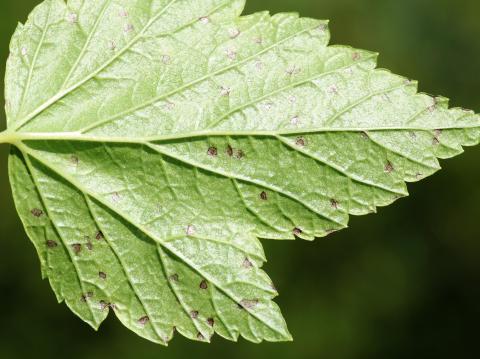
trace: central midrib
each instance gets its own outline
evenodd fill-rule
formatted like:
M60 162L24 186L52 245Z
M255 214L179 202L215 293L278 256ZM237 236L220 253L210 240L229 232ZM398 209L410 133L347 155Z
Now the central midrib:
M347 133L370 132L407 131L429 132L437 130L466 130L480 128L480 120L479 122L468 126L461 125L455 126L450 126L420 127L416 126L368 127L356 127L352 128L340 127L323 127L306 129L275 131L200 131L185 133L140 137L92 135L83 134L79 132L17 132L5 131L0 134L0 143L7 143L14 144L26 141L67 141L84 142L107 143L146 144L150 143L169 142L173 141L206 137L270 137L285 136L304 135L320 133Z

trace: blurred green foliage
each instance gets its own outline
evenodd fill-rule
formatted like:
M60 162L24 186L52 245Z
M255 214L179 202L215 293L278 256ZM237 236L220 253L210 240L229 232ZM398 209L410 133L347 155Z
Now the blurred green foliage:
M211 345L190 342L178 335L167 349L142 340L123 328L112 315L97 334L79 320L63 305L58 305L47 281L40 281L39 263L33 247L26 237L14 210L6 173L7 146L1 146L0 155L0 358L46 357L51 358L224 358L326 358L331 359L394 358L479 358L478 323L480 319L480 160L480 148L468 149L465 155L443 163L447 168L434 177L409 187L412 196L380 210L380 214L353 219L349 229L315 242L264 242L269 260L266 268L282 295L278 299L295 339L294 343L254 345L241 340L237 345L215 337ZM421 91L453 97L452 105L480 110L480 24L478 20L480 1L473 0L250 0L246 12L268 9L272 12L297 11L303 16L331 19L332 41L380 52L380 65L402 75L420 80ZM9 40L17 21L24 21L38 0L2 0L0 4L0 74L4 72ZM3 110L0 114L1 128L5 126Z

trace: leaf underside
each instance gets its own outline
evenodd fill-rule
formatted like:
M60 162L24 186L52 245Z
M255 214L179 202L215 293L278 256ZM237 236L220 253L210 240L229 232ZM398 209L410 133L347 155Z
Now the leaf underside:
M209 341L214 333L235 341L240 335L253 342L291 340L290 334L274 298L278 292L262 268L265 258L259 239L315 239L346 227L349 215L364 215L407 195L406 183L421 180L440 169L438 160L462 153L462 147L479 143L480 118L469 110L448 108L447 99L417 93L417 83L376 68L376 54L341 46L329 46L328 23L291 14L270 15L265 12L241 17L244 0L49 0L36 7L25 24L19 24L11 43L6 76L6 106L8 130L17 137L10 158L9 171L16 207L40 258L43 276L48 278L59 301L63 301L82 319L96 329L112 310L130 330L154 342L167 344L175 330L192 340Z

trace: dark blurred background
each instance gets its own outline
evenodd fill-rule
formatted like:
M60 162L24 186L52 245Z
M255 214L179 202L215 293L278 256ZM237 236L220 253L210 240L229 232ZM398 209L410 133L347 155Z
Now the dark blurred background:
M264 242L269 261L265 267L281 293L278 300L295 339L294 343L253 345L242 340L236 345L215 336L211 345L190 342L178 335L166 349L141 339L122 327L112 315L97 334L79 320L62 304L58 305L48 283L40 279L39 262L14 210L6 172L7 146L0 146L0 358L48 357L53 358L230 358L324 358L328 359L397 358L480 358L479 337L480 309L480 147L468 149L463 156L443 163L445 170L418 184L410 185L411 196L379 211L378 215L352 219L350 229L314 242ZM250 0L246 12L268 9L273 13L284 11L298 11L304 16L331 19L332 41L380 52L380 65L402 75L420 80L420 91L452 97L452 105L480 110L480 0ZM0 72L3 76L9 40L18 20L24 22L28 13L40 0L0 0ZM3 110L0 114L1 129L6 127Z

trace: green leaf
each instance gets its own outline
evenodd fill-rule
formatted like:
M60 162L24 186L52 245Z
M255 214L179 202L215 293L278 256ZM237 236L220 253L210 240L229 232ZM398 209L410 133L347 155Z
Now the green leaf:
M208 342L214 333L235 341L239 335L253 342L291 340L278 306L272 300L277 291L261 267L265 259L259 239L314 239L346 227L349 215L364 215L407 195L406 183L420 180L439 170L438 158L449 158L462 152L462 147L480 142L480 117L464 109L449 109L447 99L417 93L417 83L376 68L376 53L330 45L327 23L290 14L269 15L265 12L241 17L244 0L69 0L47 0L34 10L25 25L19 24L11 43L6 76L7 131L0 135L0 141L14 144L10 158L10 176L16 207L40 258L43 276L48 278L59 301L64 301L81 318L96 329L112 309L126 327L147 339L166 345L175 330L189 338Z

